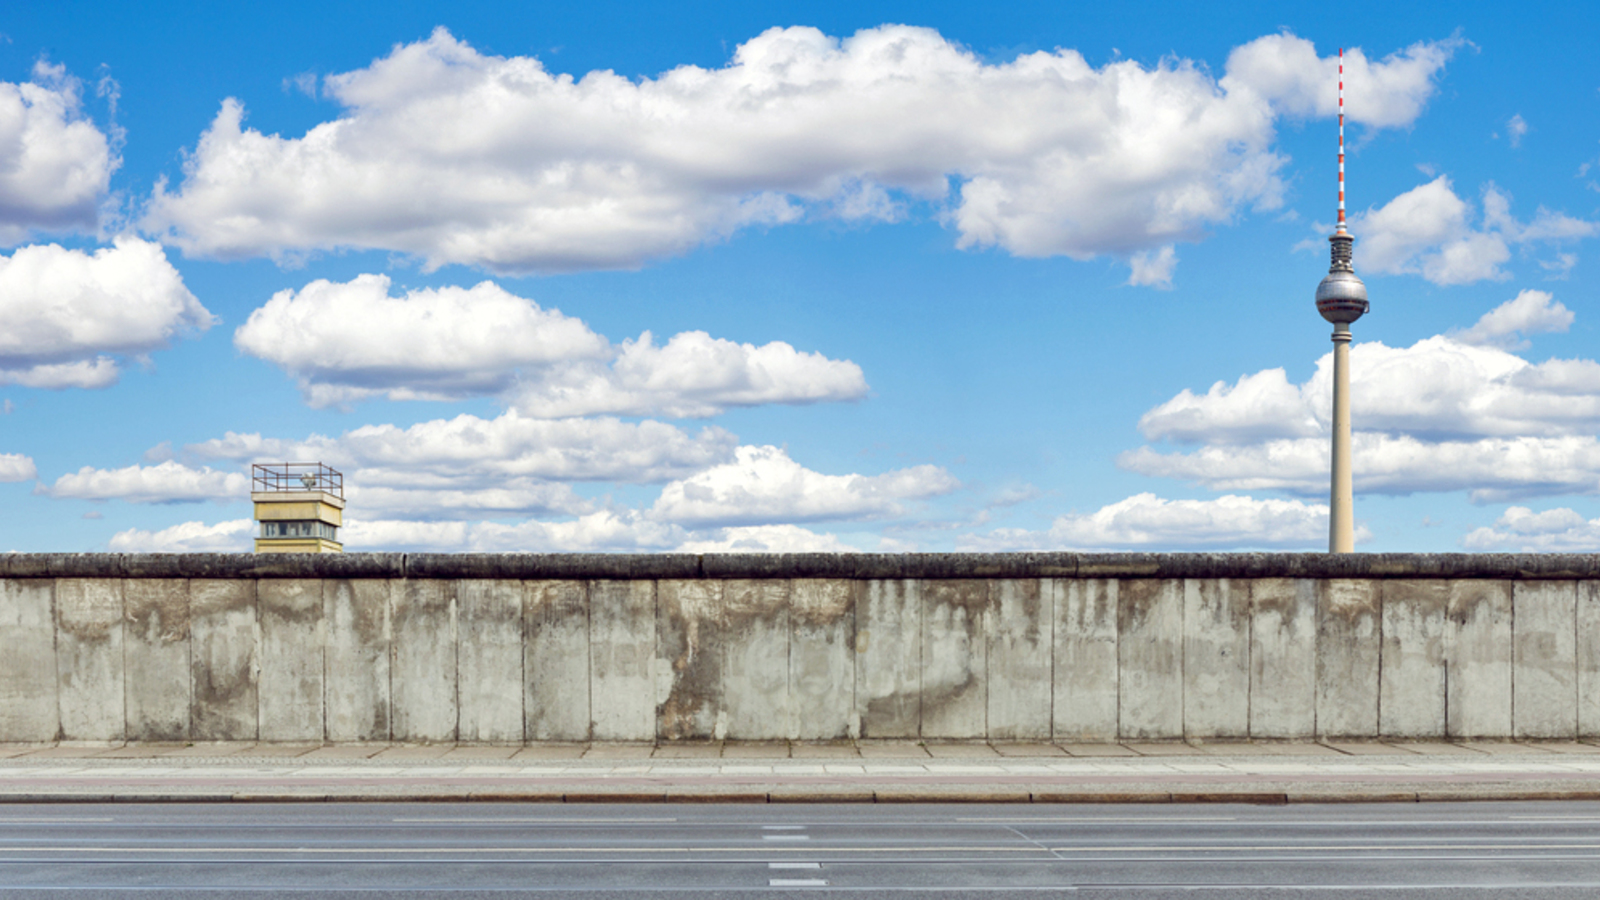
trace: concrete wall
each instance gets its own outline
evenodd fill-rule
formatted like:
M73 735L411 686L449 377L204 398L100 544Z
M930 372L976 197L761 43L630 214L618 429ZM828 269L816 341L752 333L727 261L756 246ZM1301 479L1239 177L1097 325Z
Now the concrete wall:
M0 564L0 741L474 741L883 738L1096 741L1358 738L1564 738L1600 736L1600 557L1437 555L799 555L789 556L301 555L10 555Z

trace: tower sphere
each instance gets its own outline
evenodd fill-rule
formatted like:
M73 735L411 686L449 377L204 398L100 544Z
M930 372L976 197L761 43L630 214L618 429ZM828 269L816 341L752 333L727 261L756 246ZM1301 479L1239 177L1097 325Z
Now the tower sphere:
M1316 305L1318 311L1328 322L1348 324L1355 321L1369 310L1366 287L1360 278L1350 271L1332 271L1320 282L1316 291Z

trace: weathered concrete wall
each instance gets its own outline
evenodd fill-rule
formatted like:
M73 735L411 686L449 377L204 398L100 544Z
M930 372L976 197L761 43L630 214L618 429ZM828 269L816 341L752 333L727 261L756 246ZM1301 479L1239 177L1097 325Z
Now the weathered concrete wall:
M1367 738L1565 738L1600 736L1600 556L1072 555L543 556L539 555L11 555L0 563L0 741L255 740L287 742L913 738L1057 741Z

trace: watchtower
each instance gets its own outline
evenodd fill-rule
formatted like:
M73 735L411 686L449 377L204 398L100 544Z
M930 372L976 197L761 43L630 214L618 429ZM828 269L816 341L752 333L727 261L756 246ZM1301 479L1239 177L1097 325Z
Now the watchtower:
M252 465L252 498L256 520L260 525L254 551L261 553L307 552L312 553L337 553L343 550L338 531L342 524L342 512L345 506L342 474L321 463L285 463Z

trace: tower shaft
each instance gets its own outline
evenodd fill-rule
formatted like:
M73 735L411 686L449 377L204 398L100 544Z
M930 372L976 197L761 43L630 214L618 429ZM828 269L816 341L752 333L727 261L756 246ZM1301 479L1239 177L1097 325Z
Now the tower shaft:
M1347 553L1354 551L1352 449L1352 436L1349 393L1350 351L1351 334L1347 323L1338 323L1333 331L1333 376L1329 553Z

